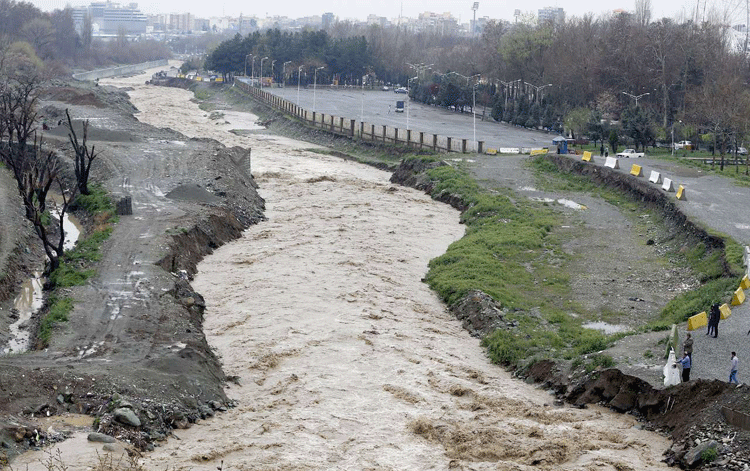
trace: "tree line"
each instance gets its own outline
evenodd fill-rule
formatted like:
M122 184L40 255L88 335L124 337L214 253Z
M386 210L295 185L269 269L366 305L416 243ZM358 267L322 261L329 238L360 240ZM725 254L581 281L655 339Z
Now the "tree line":
M92 68L114 64L135 63L170 57L170 51L168 45L162 42L150 40L132 40L127 37L127 32L122 28L115 39L108 41L99 40L93 36L93 25L90 17L86 17L80 28L76 28L70 7L55 10L51 13L43 12L31 3L13 0L0 0L0 47L6 49L11 46L17 51L23 50L35 60L45 64L51 73L63 73L70 67Z
M409 86L411 99L461 110L470 109L475 103L494 119L526 127L541 128L617 143L625 140L639 147L672 140L694 140L722 153L735 148L747 138L750 121L750 65L747 58L747 39L735 41L726 21L678 21L666 18L654 21L647 16L648 8L636 8L636 14L621 13L596 18L591 15L553 23L521 22L517 24L490 22L476 39L430 32L413 32L403 27L362 26L339 21L326 31L285 32L270 30L228 39L209 54L205 66L227 75L244 74L254 60L255 75L260 76L260 59L265 57L262 74L281 82L282 66L286 74L285 80L296 82L298 67L303 66L302 84L312 81L312 69L318 69L317 82L360 85L363 79Z

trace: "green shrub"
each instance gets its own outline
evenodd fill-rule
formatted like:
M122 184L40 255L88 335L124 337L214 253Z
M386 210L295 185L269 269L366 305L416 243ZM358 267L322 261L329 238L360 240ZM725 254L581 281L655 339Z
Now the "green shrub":
M701 459L704 463L708 463L712 462L716 460L718 456L718 453L716 448L708 448L701 453Z
M57 323L68 321L68 315L73 308L74 300L69 297L59 299L54 297L49 300L49 308L47 313L41 321L39 329L38 337L41 343L45 346L49 344L52 328Z
M91 194L87 195L79 194L76 198L73 207L76 208L82 208L92 214L99 213L109 213L114 216L115 208L106 190L100 185L90 185L89 188Z

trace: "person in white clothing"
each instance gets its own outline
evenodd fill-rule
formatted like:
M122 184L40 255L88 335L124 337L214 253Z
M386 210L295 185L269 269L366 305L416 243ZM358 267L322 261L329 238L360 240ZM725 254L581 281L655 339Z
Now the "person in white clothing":
M736 352L732 352L730 373L729 378L729 383L733 383L738 384L737 376L738 368L738 359L736 355Z

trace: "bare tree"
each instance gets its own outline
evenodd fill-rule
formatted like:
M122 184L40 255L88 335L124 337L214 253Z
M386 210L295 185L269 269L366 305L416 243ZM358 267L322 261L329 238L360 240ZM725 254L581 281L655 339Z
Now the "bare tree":
M88 187L88 183L91 165L98 155L95 151L95 146L87 147L87 139L89 120L83 121L82 132L82 139L80 142L74 128L68 109L66 109L66 115L68 123L69 132L68 136L75 153L75 172L78 191L84 195L89 195L90 191Z
M44 151L41 139L37 139L36 111L38 76L21 74L3 77L0 87L0 158L12 171L25 208L27 218L31 221L49 259L48 274L58 268L64 249L65 233L63 229L63 223L66 212L76 193L77 187L67 193L61 180L58 176L59 162L53 151ZM58 230L53 232L48 230L45 221L46 203L48 194L54 182L58 184L63 202L58 211ZM0 59L0 64L7 66L4 54ZM8 69L18 70L14 66Z

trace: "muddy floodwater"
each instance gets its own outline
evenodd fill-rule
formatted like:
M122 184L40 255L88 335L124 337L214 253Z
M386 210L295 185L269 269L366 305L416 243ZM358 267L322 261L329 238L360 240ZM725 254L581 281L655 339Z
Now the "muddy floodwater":
M387 172L308 151L312 145L266 135L241 137L220 128L190 100L192 94L184 90L143 86L146 76L99 81L133 88L130 98L140 111L138 118L159 127L170 127L191 137L211 137L226 144L252 147L252 172L266 201L266 221L249 228L242 239L220 248L201 263L193 286L206 297L205 335L221 359L227 374L238 377L239 386L231 382L226 394L237 402L237 407L176 434L141 461L146 469L201 470L232 470L579 469L667 469L660 459L669 442L662 436L641 430L634 419L594 407L583 410L554 405L551 394L516 379L488 361L477 339L465 332L436 296L420 279L426 274L428 262L465 233L457 211L414 190L392 185Z

